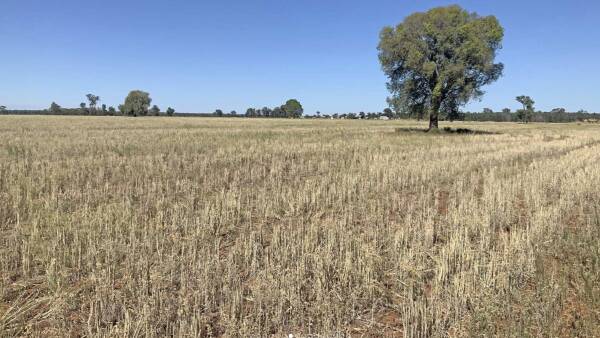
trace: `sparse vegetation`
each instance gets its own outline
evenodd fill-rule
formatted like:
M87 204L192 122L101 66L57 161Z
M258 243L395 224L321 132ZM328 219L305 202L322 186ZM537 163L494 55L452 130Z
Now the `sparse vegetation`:
M485 87L501 78L505 65L496 60L505 31L494 15L481 16L454 4L408 15L401 10L369 12L368 4L341 12L338 4L323 3L277 6L266 4L211 6L190 3L171 12L168 5L120 4L101 13L103 26L83 24L94 10L82 5L66 13L55 5L37 2L34 20L23 20L32 10L16 1L2 9L8 31L4 104L38 110L12 110L0 105L0 337L508 337L600 337L600 114L566 110L594 104L589 99L592 74L575 80L595 53L593 43L560 43L568 36L590 37L591 21L558 5L561 31L554 42L553 27L526 7L501 14L511 26L511 47L527 47L507 55L520 89L502 86L493 100L464 111L469 103L483 97ZM363 61L374 54L362 47L373 42L357 22L378 18L394 23L403 15L401 23L381 29L377 51L390 94L384 111L367 111L384 103L372 82L376 75ZM118 77L152 88L162 100L179 100L178 109L207 109L196 113L160 109L148 92L133 89L115 110L115 82ZM533 91L545 111L536 110L531 96L517 96L521 109L504 108L511 90ZM74 97L67 92L75 87L104 90L103 99L87 90ZM298 95L314 115L304 115L304 105L286 95ZM257 107L236 111L242 99ZM552 17L552 4L546 4L543 18ZM493 10L494 6L472 4L474 9ZM235 22L255 22L235 31ZM539 28L518 33L519 26ZM96 42L94 52L80 53ZM564 91L548 87L569 84ZM276 106L256 106L261 100ZM35 36L29 44L18 40ZM569 18L583 24L567 25Z
M124 120L95 117L0 116L0 336L148 336L297 336L372 336L441 337L506 336L591 337L598 333L600 301L600 130L598 125L482 124L455 122L456 129L487 131L491 134L397 133L395 128L426 128L415 121L347 121L150 118Z

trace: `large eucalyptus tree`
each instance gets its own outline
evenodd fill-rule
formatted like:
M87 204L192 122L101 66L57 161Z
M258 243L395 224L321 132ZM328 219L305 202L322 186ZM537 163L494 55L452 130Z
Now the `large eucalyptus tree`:
M391 100L400 104L404 111L420 116L428 113L430 120L429 129L437 129L440 113L452 116L458 112L458 108L473 99L479 98L483 95L482 86L490 84L502 75L503 63L494 63L497 50L502 47L503 29L494 15L482 17L474 13L470 13L458 6L451 6L434 8L426 12L420 12L412 14L396 27L386 27L380 32L379 57L383 70L389 79L388 88L392 95Z

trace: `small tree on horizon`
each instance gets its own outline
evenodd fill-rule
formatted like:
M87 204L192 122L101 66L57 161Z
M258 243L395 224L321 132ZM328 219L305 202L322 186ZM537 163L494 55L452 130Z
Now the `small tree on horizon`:
M90 110L91 111L95 112L98 101L100 101L100 97L90 93L91 94L87 94L86 97L87 98L89 102L89 106Z
M124 115L138 116L142 116L147 115L152 99L150 98L149 93L139 90L132 90L128 95L125 100L124 105L120 106Z
M172 107L168 107L166 111L167 115L169 116L173 116L175 112L175 111Z
M86 103L82 102L81 104L80 102L80 111L82 115L90 113L89 112L86 108Z
M517 118L521 121L527 123L531 122L534 112L534 107L535 101L528 96L522 95L517 97L516 96L516 100L523 105L523 109L519 109L517 112Z
M151 109L150 108L150 113L154 116L159 116L160 114L160 109L157 105L153 105Z
M52 102L50 106L50 107L49 111L53 114L60 114L62 109L60 105L59 106L56 102Z
M286 117L296 118L300 118L303 114L303 108L299 101L295 99L290 99L282 106L282 110L286 113Z
M383 111L383 116L385 116L389 118L390 119L392 119L394 114L392 110L393 109L387 108L386 107Z

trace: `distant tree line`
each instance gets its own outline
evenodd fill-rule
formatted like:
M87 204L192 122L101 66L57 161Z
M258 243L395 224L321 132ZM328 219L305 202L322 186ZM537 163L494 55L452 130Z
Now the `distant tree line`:
M323 114L318 111L313 115L305 116L305 118L320 119L362 119L366 120L391 119L407 119L411 117L406 114L397 114L393 112L390 108L386 108L383 112L364 112L362 111L357 113L353 112L345 113Z
M596 121L600 122L600 113L591 113L581 110L577 112L568 112L563 108L555 108L548 112L537 111L520 109L514 112L507 108L496 112L486 107L482 112L458 112L451 116L447 114L440 116L440 120L445 121L491 122L521 122L525 123L532 122L561 123L565 123L583 121ZM386 119L397 119L406 120L411 119L424 120L427 116L402 112L394 112L387 107L383 112L327 114L323 115L318 112L312 116L306 116L306 118L337 119L363 119L367 120Z
M564 123L591 120L596 120L600 121L600 113L592 113L582 110L575 112L568 112L563 108L555 108L548 112L536 111L530 113L516 112L511 112L508 108L498 112L464 112L459 114L459 118L456 120L467 121L471 121L484 122L488 121L497 122L537 122L560 123Z
M484 108L482 112L469 112L459 113L458 120L467 121L479 121L508 122L521 122L525 123L534 122L559 123L564 123L580 121L600 121L600 113L592 113L582 110L575 112L567 112L565 108L555 108L550 111L545 112L541 111L536 111L534 107L535 101L529 96L522 95L515 98L517 101L522 104L523 108L513 112L509 108L505 108L498 112L494 112L492 109Z
M298 100L290 99L284 105L273 108L248 108L244 114L238 114L235 110L225 114L220 108L211 113L176 113L174 109L169 106L163 113L157 105L151 105L152 100L149 93L138 90L130 91L123 103L116 108L103 104L99 105L100 97L93 94L86 94L87 103L83 101L78 108L65 108L54 102L46 110L12 110L0 104L0 115L81 115L104 116L161 116L198 117L238 117L261 118L300 118L323 119L359 119L363 120L398 119L425 119L427 114L424 110L406 111L403 105L398 105L393 101L387 100L391 108L386 108L381 112L358 112L322 114L318 111L313 115L304 115L304 109ZM505 108L500 111L495 111L489 108L484 108L482 112L466 112L452 111L445 113L440 113L440 120L449 121L496 122L535 122L562 123L582 121L600 121L600 113L592 113L582 110L575 112L568 112L563 108L556 108L547 112L535 111L534 106L535 102L528 96L523 95L516 98L523 108L513 112L509 108Z
M285 104L278 107L270 108L266 107L260 108L248 108L244 114L240 115L234 110L229 113L230 114L225 115L221 109L217 109L213 112L213 116L221 117L226 116L234 117L239 116L254 118L299 118L303 117L304 110L301 104L298 100L294 99L289 99Z
M157 105L150 106L152 100L147 92L137 90L133 90L127 96L123 104L119 105L117 110L112 106L108 106L105 104L98 106L101 99L98 95L90 94L85 95L87 102L81 102L78 108L65 108L53 101L48 109L40 110L9 110L4 106L0 106L0 114L23 115L82 115L105 116L158 116L162 115L171 116L175 115L175 110L169 106L163 113Z

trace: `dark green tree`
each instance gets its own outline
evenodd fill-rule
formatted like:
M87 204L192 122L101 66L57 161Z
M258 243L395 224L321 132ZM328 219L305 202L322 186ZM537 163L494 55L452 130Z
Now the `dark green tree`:
M517 97L516 96L516 100L523 105L523 108L518 110L517 113L517 118L521 121L527 123L531 122L532 119L534 114L534 105L535 103L531 97L522 95Z
M428 113L430 118L429 129L437 129L440 113L447 114L470 101L483 95L482 87L495 81L501 76L503 68L502 63L494 63L497 50L502 47L503 29L494 16L482 17L474 13L470 13L458 6L454 6L434 8L424 13L415 13L409 16L401 23L395 27L385 27L380 34L379 57L384 73L389 77L388 88L393 97L388 101L413 115Z
M275 107L271 112L271 116L277 118L285 117L284 114L284 113L281 107Z
M60 114L62 109L61 106L54 102L52 102L49 111L53 114Z
M233 109L230 113L231 116L237 116L237 112L234 110Z
M263 107L261 110L261 112L262 116L267 117L271 117L272 115L272 111L271 109L267 107Z
M216 109L214 113L213 111L213 115L220 117L223 116L223 111L220 109Z
M173 116L175 112L175 111L172 107L168 107L166 111L167 115L169 116Z
M488 108L484 108L483 111L484 114L492 114L494 113L492 109Z
M133 90L128 94L122 107L124 115L137 116L142 116L147 115L152 99L150 97L149 93L143 91L137 90Z
M83 102L81 103L80 104L80 114L85 115L83 114L88 114L89 112L90 111L86 108L86 104Z
M282 106L282 110L286 113L286 117L293 118L299 118L302 116L303 112L303 108L299 101L295 99L290 99Z
M96 110L96 106L98 102L99 100L100 102L100 97L92 94L87 94L86 97L88 99L90 111L93 112L97 111Z
M389 108L385 108L383 111L383 115L389 118L390 119L392 119L394 115L393 110Z
M159 116L160 114L160 109L157 105L153 105L151 109L150 110L150 114L154 116Z
M108 115L112 116L116 115L116 111L114 107L112 106L111 105L108 109Z

